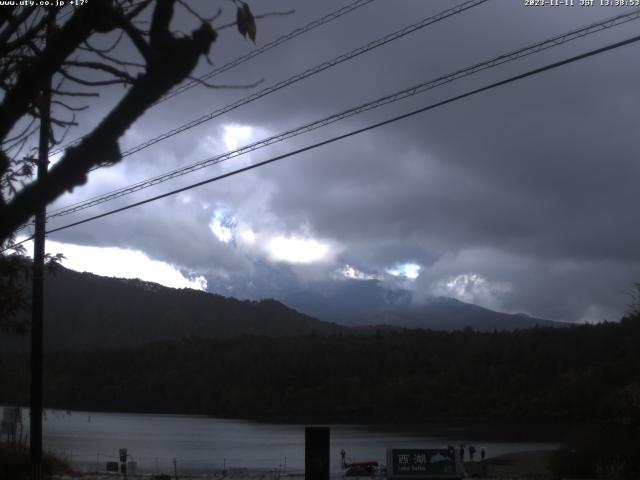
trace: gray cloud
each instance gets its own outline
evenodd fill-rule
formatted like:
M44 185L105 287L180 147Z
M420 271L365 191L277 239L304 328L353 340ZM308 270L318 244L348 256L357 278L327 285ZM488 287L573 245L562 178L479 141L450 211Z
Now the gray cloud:
M186 270L243 282L292 282L326 277L348 263L367 272L383 272L398 263L413 262L423 266L418 279L409 283L418 296L448 293L495 308L572 321L619 317L626 305L625 293L640 276L640 231L635 200L640 169L637 112L640 78L635 45L596 58L540 75L326 147L141 208L55 235L59 241L139 249ZM74 201L225 151L224 125L250 125L258 137L276 133L618 12L608 8L525 8L521 2L497 1L465 13L284 90L137 154L108 171L95 173L88 185L58 203ZM451 5L448 1L375 3L220 77L220 83L245 83L264 77L266 86ZM138 199L323 139L621 38L638 27L632 24L481 74L250 155L133 196ZM222 243L208 229L216 209L223 209L265 242L276 235L311 237L340 246L332 263L294 267L270 261L262 246ZM247 95L249 91L194 89L148 112L123 141L124 148ZM295 16L265 20L259 24L259 42L267 41L340 5L336 2L313 2L307 5L284 1L273 2L273 9L298 8ZM230 30L222 34L213 56L218 65L252 48Z

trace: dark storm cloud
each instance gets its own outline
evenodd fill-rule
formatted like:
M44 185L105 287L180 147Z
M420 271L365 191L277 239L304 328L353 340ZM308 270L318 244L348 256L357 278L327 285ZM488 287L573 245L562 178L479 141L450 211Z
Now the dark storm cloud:
M269 258L265 245L220 242L208 227L216 210L227 210L243 228L250 228L262 243L277 235L313 238L332 243L335 255L332 262L308 266L327 276L348 263L367 272L382 272L407 261L423 266L417 281L411 283L418 297L446 293L493 307L567 320L593 320L619 317L626 304L624 293L640 275L640 231L634 202L640 170L637 159L640 68L636 60L638 47L633 46L510 85L282 162L119 216L114 216L56 236L61 241L141 249L153 257L189 270L214 275L269 276L270 269L255 266ZM96 176L66 200L77 200L225 151L224 125L237 124L254 127L252 141L299 125L619 12L611 8L525 8L522 2L497 0L438 24L256 102L126 159L122 164ZM453 4L449 2L402 2L377 2L217 78L216 82L241 84L264 78L263 88ZM347 120L312 134L233 161L233 166L255 161L416 108L517 73L626 37L637 27L637 22L461 81L389 107ZM124 148L248 95L251 91L194 89L148 113L123 139ZM339 2L313 2L309 5L281 1L260 8L279 10L297 7L296 16L266 20L259 25L259 42L266 41L340 6ZM222 34L212 56L218 65L253 48L229 29ZM161 191L211 176L231 165L194 174L157 189ZM290 267L276 263L278 271Z

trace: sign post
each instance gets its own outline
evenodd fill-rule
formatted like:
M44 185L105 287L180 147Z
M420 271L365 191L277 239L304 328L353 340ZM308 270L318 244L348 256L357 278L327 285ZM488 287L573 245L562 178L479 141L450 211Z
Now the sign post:
M387 479L392 480L455 479L460 479L464 477L464 468L461 460L455 448L453 447L435 449L397 448L387 449Z
M120 467L120 471L123 475L126 480L127 477L127 461L128 453L126 448L120 448L119 451Z
M330 472L330 431L328 427L305 427L305 476L306 480L329 480Z

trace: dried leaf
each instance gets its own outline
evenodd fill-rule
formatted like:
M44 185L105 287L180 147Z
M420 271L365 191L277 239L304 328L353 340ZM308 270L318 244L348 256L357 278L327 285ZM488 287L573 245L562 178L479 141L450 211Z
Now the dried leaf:
M246 38L247 33L250 39L255 43L256 35L256 26L254 17L248 5L243 2L241 7L240 5L237 10L236 20L237 28L241 35Z
M247 4L244 2L243 7L246 19L246 29L247 33L253 42L255 43L256 35L256 25L254 17Z
M246 15L245 11L242 7L238 7L237 10L236 22L238 30L241 35L246 38L247 31L246 20Z

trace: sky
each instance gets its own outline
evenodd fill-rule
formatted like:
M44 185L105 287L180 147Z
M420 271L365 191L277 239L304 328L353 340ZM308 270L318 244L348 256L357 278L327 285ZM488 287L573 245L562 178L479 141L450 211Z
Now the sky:
M634 282L640 281L640 227L636 200L640 175L640 88L640 45L634 44L532 77L229 178L51 235L48 251L65 253L68 268L119 277L137 277L171 286L207 289L230 295L264 297L268 287L286 277L286 287L312 288L319 282L376 279L392 288L408 288L417 303L441 294L501 311L574 322L617 320L626 312ZM228 151L568 31L630 10L626 7L572 6L526 6L524 0L491 0L320 73L125 158L120 164L92 172L86 185L62 196L50 209L62 207ZM263 80L256 88L194 88L149 110L120 141L123 150L457 4L454 0L375 1L213 78L218 84L241 86ZM76 214L50 221L53 228L276 156L413 110L497 81L638 34L638 20L442 86ZM210 56L215 68L351 2L273 0L249 3L255 14L295 10L295 14L259 19L256 46L232 28L222 29ZM122 86L106 90L80 118L81 124L70 138L83 134L96 124L123 93ZM177 31L194 28L193 17L178 9L175 21ZM224 13L213 25L226 24L236 13L224 1ZM193 74L202 75L213 68L204 60ZM214 2L191 2L204 13Z

